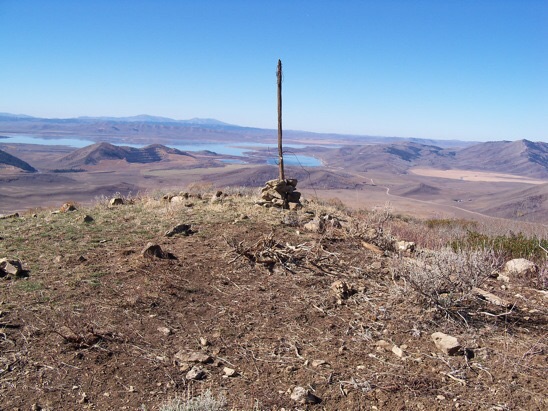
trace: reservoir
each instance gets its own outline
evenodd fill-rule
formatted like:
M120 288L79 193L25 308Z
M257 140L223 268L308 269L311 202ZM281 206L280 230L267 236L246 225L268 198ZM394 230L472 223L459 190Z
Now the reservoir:
M277 152L277 144L255 143L227 142L227 143L195 141L184 141L183 143L165 144L166 146L184 151L194 152L203 151L210 151L222 155L242 157L242 160L230 159L223 160L223 162L230 163L245 163L245 159L259 150L263 153L266 151L268 155L267 164L277 164L278 159ZM95 141L89 140L84 137L53 137L49 138L29 135L3 135L0 139L0 143L17 144L60 145L78 148L82 148L96 143ZM284 146L284 164L292 166L314 167L321 166L322 162L314 157L303 155L300 153L292 153L290 149L297 149L306 147L305 145L293 144L288 144ZM128 146L140 148L146 145L129 143L121 144L110 143L110 144Z

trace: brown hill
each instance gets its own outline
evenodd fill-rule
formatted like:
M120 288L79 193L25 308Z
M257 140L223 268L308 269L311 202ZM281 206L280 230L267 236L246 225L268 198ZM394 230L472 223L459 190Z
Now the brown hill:
M512 141L505 141L490 142L478 144L455 152L455 164L454 168L480 170L500 172L520 175L537 178L548 178L548 143L540 142L533 142L526 140Z
M14 169L18 171L22 171L29 172L33 173L37 171L31 165L24 161L4 151L0 150L0 170Z
M404 143L358 146L347 146L323 153L323 158L329 165L364 172L368 170L380 170L393 173L406 173L409 168L418 166L442 169L461 169L496 172L520 175L535 178L548 178L548 143L520 140L512 142L505 141L481 143L459 150L443 149L439 147L414 143Z
M497 204L488 207L481 211L487 214L504 218L524 220L534 222L546 223L548 220L548 183L546 184L533 186L524 190L515 190L511 192L502 193L498 196L492 199L491 203Z
M454 155L453 151L445 150L439 147L414 143L396 143L394 144L387 144L360 146L348 146L337 149L328 155L327 160L329 165L362 172L369 170L380 170L399 174L406 173L409 168L420 165L442 168L448 167L453 160Z
M124 160L129 163L149 163L161 161L165 159L170 155L174 155L194 157L185 152L158 144L150 145L142 148L138 148L126 146L117 146L105 142L101 142L77 150L59 159L58 163L64 167L82 167L91 165L95 165L104 160Z

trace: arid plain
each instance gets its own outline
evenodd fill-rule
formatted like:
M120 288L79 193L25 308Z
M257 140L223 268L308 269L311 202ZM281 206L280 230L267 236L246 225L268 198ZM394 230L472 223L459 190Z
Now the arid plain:
M190 124L170 123L144 116L126 120L76 119L62 121L3 117L0 122L0 134L7 138L0 139L0 150L25 162L37 171L32 173L4 163L0 168L0 214L37 208L56 206L68 201L90 204L101 196L109 196L118 192L124 195L154 194L183 191L192 186L226 187L230 186L261 187L265 181L278 177L277 167L272 164L277 150L275 131L234 126L210 120L196 120ZM396 213L422 217L447 218L501 218L546 225L548 221L548 143L527 141L475 143L471 142L389 138L365 136L348 136L289 131L284 134L285 153L287 176L299 179L299 188L306 197L341 202L355 209L387 207ZM46 139L76 137L86 139L91 145L81 148L60 145L16 144L12 136L31 135ZM239 154L225 154L203 149L209 142L238 148ZM190 142L202 142L198 151L169 149ZM317 160L319 165L310 166L303 159Z

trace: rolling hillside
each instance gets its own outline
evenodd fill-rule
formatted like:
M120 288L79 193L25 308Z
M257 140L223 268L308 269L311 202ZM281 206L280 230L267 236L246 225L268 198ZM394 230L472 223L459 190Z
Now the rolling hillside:
M64 167L83 167L91 165L96 165L105 160L124 160L129 163L147 163L158 162L167 159L170 155L183 156L193 158L193 156L182 151L157 144L151 145L141 148L137 148L125 146L116 146L106 142L102 142L79 149L59 159L58 163Z
M0 150L0 170L13 169L33 173L38 171L26 162L4 151Z

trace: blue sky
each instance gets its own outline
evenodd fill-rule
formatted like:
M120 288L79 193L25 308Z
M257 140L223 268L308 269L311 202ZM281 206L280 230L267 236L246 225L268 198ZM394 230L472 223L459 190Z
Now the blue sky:
M71 0L60 1L0 0L0 111L46 117L158 115L180 119L206 117L246 126L276 128L276 64L279 57L284 65L284 128L321 132L468 140L514 140L523 138L548 142L548 1L544 0L415 0L356 1L242 0L219 1Z

